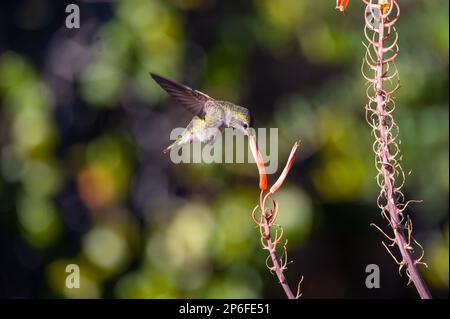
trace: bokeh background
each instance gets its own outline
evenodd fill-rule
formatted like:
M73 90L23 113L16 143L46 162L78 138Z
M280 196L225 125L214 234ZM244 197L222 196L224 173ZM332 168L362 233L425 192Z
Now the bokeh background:
M279 127L279 161L282 166L295 139L303 142L289 178L276 198L280 204L279 222L284 228L291 262L286 274L293 288L302 274L304 298L417 298L416 291L397 273L398 268L381 244L382 237L369 223L385 225L375 204L377 193L371 132L364 118L365 84L360 73L363 50L363 2L351 1L345 16L334 9L335 1L260 0L248 1L184 0L80 1L81 29L66 29L65 1L29 0L0 2L0 296L43 298L284 298L281 287L265 267L266 251L261 250L258 233L250 214L258 199L258 179L255 164L174 164L160 151L168 144L171 128L185 126L193 116L172 100L148 77L149 70L185 83L219 99L230 100L250 108L256 119L256 127ZM397 92L398 106L395 115L401 131L404 170L411 171L404 188L407 198L424 200L409 210L414 221L416 238L424 245L429 268L422 272L435 297L448 298L449 275L449 162L448 78L449 46L449 3L445 0L399 0L402 10L398 25L400 52L398 63L402 88ZM65 266L73 262L81 267L81 289L65 289ZM381 289L365 288L365 265L377 263L381 270Z

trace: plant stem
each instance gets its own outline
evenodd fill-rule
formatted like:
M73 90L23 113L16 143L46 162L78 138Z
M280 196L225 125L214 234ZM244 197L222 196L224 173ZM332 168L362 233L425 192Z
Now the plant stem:
M395 241L398 246L404 262L406 265L410 278L414 284L419 294L422 299L432 299L431 294L426 284L420 274L415 261L407 248L407 243L404 230L399 218L400 213L395 200L393 183L391 179L393 173L387 168L395 166L391 162L391 158L389 150L389 136L386 124L385 96L383 88L383 57L384 19L381 17L379 28L377 56L378 54L378 63L376 67L376 93L377 113L379 118L378 125L378 129L380 133L381 145L381 149L382 169L384 185L384 190L387 202L387 207L390 217L390 222L395 235Z
M296 299L296 298L289 286L289 285L284 275L279 262L276 252L276 248L271 238L270 229L270 217L264 215L262 218L264 225L264 232L265 238L267 242L267 248L270 254L275 272L283 289L285 293L289 299Z

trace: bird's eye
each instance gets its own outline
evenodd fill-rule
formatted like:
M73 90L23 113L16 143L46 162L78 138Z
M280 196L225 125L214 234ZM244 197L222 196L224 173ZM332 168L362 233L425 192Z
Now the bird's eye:
M248 124L246 123L243 124L244 129L247 129L248 128Z

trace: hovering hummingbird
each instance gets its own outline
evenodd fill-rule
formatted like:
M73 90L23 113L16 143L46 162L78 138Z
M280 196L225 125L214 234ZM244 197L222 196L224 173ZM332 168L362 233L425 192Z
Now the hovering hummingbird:
M192 141L199 141L204 143L211 144L215 141L218 133L222 131L226 127L231 127L239 130L246 135L250 134L249 128L252 126L250 113L247 108L225 101L219 101L199 91L167 79L150 72L151 77L166 91L176 100L195 115L180 137L167 147L163 152L166 153L173 147L179 147Z

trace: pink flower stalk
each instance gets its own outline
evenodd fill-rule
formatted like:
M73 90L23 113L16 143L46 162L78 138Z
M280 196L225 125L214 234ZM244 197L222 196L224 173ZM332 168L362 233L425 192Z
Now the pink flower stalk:
M383 242L384 246L399 266L399 272L404 268L410 282L414 284L421 298L430 299L431 295L425 282L422 278L418 268L420 264L427 266L422 260L424 255L422 246L412 236L412 221L406 214L405 210L411 201L405 201L405 197L402 191L405 175L400 163L401 158L398 138L399 128L394 119L395 102L394 94L399 87L398 80L399 72L396 66L395 61L399 54L398 39L398 32L395 25L400 15L400 8L396 0L362 0L366 5L364 34L366 38L366 52L363 60L362 73L364 77L368 82L367 95L369 101L366 107L366 115L368 124L372 127L372 135L376 138L373 147L376 158L377 180L380 190L377 202L383 217L387 219L393 235L389 236L380 228L372 223L391 243L387 245ZM400 253L400 258L396 258L388 246L392 247L397 246Z
M287 239L282 247L282 254L279 258L277 252L277 247L282 240L283 230L280 226L276 225L277 227L273 240L271 236L271 228L274 224L278 213L278 203L270 196L278 191L284 182L292 166L299 146L299 142L295 142L286 165L283 170L279 178L266 194L264 194L268 187L264 160L257 146L255 136L251 135L249 140L251 150L257 164L260 178L260 204L256 206L252 213L252 217L254 221L260 228L261 242L263 249L269 250L269 257L272 262L272 266L266 264L271 272L275 272L286 295L290 299L297 299L301 296L300 287L303 277L299 282L296 295L294 295L283 273L287 266L288 261L287 258ZM269 197L272 202L272 208L266 208L266 201ZM262 213L259 218L255 217L258 210Z

